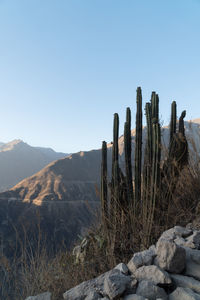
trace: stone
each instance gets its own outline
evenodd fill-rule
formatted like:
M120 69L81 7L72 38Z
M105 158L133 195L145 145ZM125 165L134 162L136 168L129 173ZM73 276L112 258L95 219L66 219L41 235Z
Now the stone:
M131 282L127 285L125 293L125 295L134 294L136 293L137 283L138 283L137 279L135 279L132 275L131 277Z
M191 260L195 263L199 264L200 266L200 250L192 249L185 247L184 248L186 252L186 259Z
M128 295L124 297L123 296L123 300L147 300L149 299L145 298L142 296L135 294L132 294Z
M97 293L94 291L90 292L84 299L85 300L98 300L102 299L101 295Z
M184 238L189 236L192 235L193 231L191 229L180 226L175 226L174 229L174 234L177 236L182 237Z
M148 250L145 250L141 252L135 253L132 258L129 262L127 266L128 266L129 270L133 273L134 273L136 269L142 266L147 266L152 264L153 262L153 260L156 255L156 250L155 246L151 246Z
M185 239L181 237L177 237L174 241L175 244L179 246L185 246L185 242L186 243Z
M51 293L49 292L44 292L46 293L39 294L35 296L30 296L27 298L25 299L28 300L51 300Z
M200 280L200 265L198 264L197 264L190 259L189 261L187 258L186 262L186 266L184 274L188 276L190 276L196 278L198 280Z
M176 237L175 233L174 228L170 228L172 229L169 229L163 232L158 241L162 240L162 239L166 240L173 241Z
M67 291L63 294L63 298L66 300L82 300L93 292L104 296L108 296L110 299L114 299L119 296L125 291L127 286L129 285L132 280L130 276L127 276L122 273L117 269L112 269L112 270L105 273L94 279L84 282L77 286Z
M169 300L200 300L200 295L197 294L192 291L191 289L187 288L178 287L174 292L169 295Z
M105 276L103 292L102 294L107 296L111 299L115 299L117 297L121 296L126 289L126 287L130 284L131 280L131 277L123 274L119 271L115 269L110 273ZM113 271L118 271L117 273Z
M129 271L128 267L123 263L121 263L117 265L114 269L118 269L120 272L126 275L128 275Z
M173 242L169 240L164 239L160 239L157 243L156 246L156 250L157 256L155 260L156 265L157 265L161 268L172 273L180 273L184 270L185 266L186 254L185 249L177 245Z
M187 246L191 248L199 249L200 247L200 231L194 231L192 235L189 236L186 240L186 245L184 246Z
M168 273L158 267L154 265L150 265L152 266L143 266L136 270L134 274L137 280L148 280L154 283L155 284L163 284L167 285L171 284L171 279Z
M140 282L137 289L136 294L144 297L150 300L155 300L156 298L160 298L167 299L167 295L165 291L162 288L155 285L152 282L144 280Z
M193 278L188 276L185 276L177 274L171 274L171 277L173 281L176 285L178 287L188 288L192 290L197 293L200 293L200 282Z

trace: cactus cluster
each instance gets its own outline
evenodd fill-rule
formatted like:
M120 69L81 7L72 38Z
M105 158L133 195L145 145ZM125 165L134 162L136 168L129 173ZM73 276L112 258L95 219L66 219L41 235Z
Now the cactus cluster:
M184 129L184 119L186 112L182 113L177 127L177 109L175 100L172 103L171 110L170 134L169 138L168 155L161 167L161 127L159 121L159 95L152 91L151 100L145 104L146 124L146 141L143 154L142 139L143 139L142 108L142 92L140 87L137 88L136 104L137 108L136 115L136 130L135 141L134 166L132 166L131 155L132 150L131 127L131 110L127 107L126 114L126 121L124 125L124 142L125 164L125 176L119 165L119 152L118 148L119 128L119 118L118 114L114 114L113 138L112 157L112 171L110 187L110 197L108 197L107 166L107 148L105 141L102 145L101 197L102 211L102 223L108 228L110 221L114 226L117 231L117 223L121 225L124 215L129 211L133 212L134 217L142 216L147 225L147 231L149 235L151 231L151 225L155 217L155 207L160 204L159 196L162 192L170 195L176 183L178 173L188 161L188 146ZM173 185L168 183L173 177ZM132 170L134 170L134 185L133 180Z

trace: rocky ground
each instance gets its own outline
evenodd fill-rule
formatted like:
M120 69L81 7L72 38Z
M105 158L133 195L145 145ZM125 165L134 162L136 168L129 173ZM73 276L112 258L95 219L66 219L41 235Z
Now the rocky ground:
M178 226L165 231L157 241L156 245L152 245L149 249L134 254L132 258L127 265L121 263L111 270L94 279L84 282L77 286L65 292L62 297L66 300L112 300L116 299L129 300L159 300L163 299L176 300L191 300L200 299L200 231L195 229L189 224L186 228ZM30 296L25 300L51 300L51 294L48 292L35 296Z

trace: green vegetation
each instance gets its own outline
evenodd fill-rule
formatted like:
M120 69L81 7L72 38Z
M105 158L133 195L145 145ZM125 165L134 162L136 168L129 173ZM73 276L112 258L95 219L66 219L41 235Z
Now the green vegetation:
M161 129L159 117L159 96L154 92L152 92L151 101L145 104L147 129L146 138L146 144L144 148L144 154L142 148L143 139L142 134L143 130L142 121L142 92L140 87L137 88L136 104L137 108L136 113L136 129L135 142L134 165L134 185L132 175L131 152L131 113L130 108L127 108L126 120L124 128L125 176L119 166L118 140L119 132L119 119L118 114L114 114L113 140L112 163L112 175L110 187L110 202L107 193L108 183L106 184L107 173L106 164L106 145L104 141L102 150L103 156L102 164L103 168L101 181L103 182L101 189L102 216L102 223L107 235L106 237L112 245L113 253L120 255L127 248L128 236L135 235L138 230L137 225L138 219L142 219L142 228L143 236L141 241L144 247L149 245L152 240L152 233L153 227L166 223L164 219L160 220L160 211L167 213L168 204L172 198L173 193L182 170L188 163L188 144L185 136L184 127L184 118L186 114L185 110L181 115L177 133L176 101L172 103L171 121L170 126L169 150L162 163L161 160L161 152L162 148L161 137ZM142 169L142 160L144 161ZM123 238L123 244L121 239L119 237Z

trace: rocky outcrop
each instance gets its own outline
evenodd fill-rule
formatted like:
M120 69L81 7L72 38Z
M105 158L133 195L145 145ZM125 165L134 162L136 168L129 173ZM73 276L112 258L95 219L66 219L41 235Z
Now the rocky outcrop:
M84 282L64 293L63 298L66 300L100 300L105 299L115 300L119 299L126 300L160 300L164 299L175 300L187 300L200 299L200 231L184 228L179 226L175 226L162 234L155 246L152 246L147 250L134 254L132 258L127 265L121 263L111 270L94 279Z

